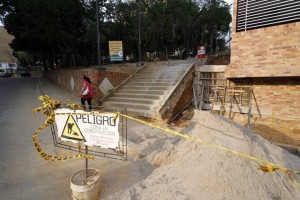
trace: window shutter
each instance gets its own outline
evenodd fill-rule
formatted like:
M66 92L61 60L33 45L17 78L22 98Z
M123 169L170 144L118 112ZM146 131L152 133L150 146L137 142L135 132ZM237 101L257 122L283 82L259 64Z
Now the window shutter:
M271 26L290 23L300 21L300 0L237 0L237 23L236 30L237 32L255 29Z

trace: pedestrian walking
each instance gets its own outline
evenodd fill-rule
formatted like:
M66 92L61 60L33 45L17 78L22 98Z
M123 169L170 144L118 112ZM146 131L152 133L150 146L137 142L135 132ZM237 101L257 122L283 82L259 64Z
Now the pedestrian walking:
M93 110L92 109L92 103L91 103L93 96L93 90L91 82L89 78L90 77L84 76L83 78L83 82L80 95L81 97L81 105L82 105L84 110L86 109L85 104L86 100L89 106L89 111Z

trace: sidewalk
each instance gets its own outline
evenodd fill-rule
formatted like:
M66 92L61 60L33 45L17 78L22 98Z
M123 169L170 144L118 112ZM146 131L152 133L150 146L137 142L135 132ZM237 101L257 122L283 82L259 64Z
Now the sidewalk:
M78 105L80 105L80 97L76 97L76 96L63 89L59 87L49 80L43 77L42 77L38 80L42 95L47 95L53 98L62 102L63 103L67 103L67 99L71 100L74 103Z

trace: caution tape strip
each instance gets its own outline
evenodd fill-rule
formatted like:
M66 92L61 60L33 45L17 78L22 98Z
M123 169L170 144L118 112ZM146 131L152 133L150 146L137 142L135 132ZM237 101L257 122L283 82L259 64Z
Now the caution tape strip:
M189 139L206 145L211 146L230 153L236 155L259 162L263 164L265 164L265 166L258 166L258 168L256 168L265 172L273 172L279 170L280 170L286 174L287 174L293 183L293 185L299 192L300 190L300 189L299 185L297 181L292 175L292 173L296 174L300 174L300 171L291 169L274 164L270 162L265 161L261 159L256 158L230 149L210 143L204 141L200 139L187 135L181 133L170 129L168 128L164 128L142 120L126 115L123 114L118 112L118 114L129 119L139 122L148 126L156 128L173 134L179 136L183 138Z
M211 146L216 148L230 153L236 155L255 161L265 164L261 166L258 166L257 169L266 172L272 172L280 170L286 174L292 179L295 188L296 188L300 191L299 185L295 178L291 174L300 174L300 171L291 169L277 165L273 163L238 152L227 148L210 143L204 141L200 139L187 135L181 133L168 128L164 128L142 120L123 114L119 112L114 112L115 116L114 121L119 115L146 125L152 127L168 132L186 139L189 139L206 145ZM66 160L83 157L90 159L93 159L93 157L89 155L80 154L73 156L51 156L44 153L41 149L36 139L37 134L43 129L48 126L54 122L54 109L56 109L58 103L60 104L58 100L55 100L50 97L46 95L38 98L44 101L43 107L35 109L33 112L38 112L44 110L46 110L42 113L48 115L48 117L44 125L43 125L37 130L33 136L34 143L37 150L44 159L49 160L55 161L62 160ZM80 108L82 107L75 104L68 100L68 105L72 108ZM96 112L99 113L113 113L111 112ZM51 113L48 112L49 108L51 111ZM65 113L69 115L71 113Z
M268 166L262 166L258 168L263 171L268 172L279 170L279 169L283 171L287 171L291 172L295 174L300 174L300 171L296 170L294 170L284 167L279 166L270 162L265 161L261 159L256 158L242 153L232 150L228 149L224 147L220 146L210 143L204 141L200 139L187 135L181 133L170 129L168 128L164 128L142 120L126 115L119 113L119 115L123 116L129 119L139 122L148 126L156 128L173 134L181 137L184 138L196 141L204 144L210 146L226 151L230 153L244 157L267 165Z
M44 124L38 128L36 132L34 133L32 137L34 145L37 151L42 158L46 160L53 161L62 161L80 158L94 159L94 157L90 155L83 154L82 155L81 150L79 145L79 151L80 153L75 155L69 156L53 156L48 154L43 151L37 140L37 137L41 130L45 129L47 127L55 122L55 117L54 110L58 108L61 104L60 101L54 99L46 95L45 96L41 96L37 99L43 101L43 107L41 107L37 108L32 111L33 113L40 112L48 116ZM78 106L69 100L68 101L68 106L74 109L81 108L81 106Z

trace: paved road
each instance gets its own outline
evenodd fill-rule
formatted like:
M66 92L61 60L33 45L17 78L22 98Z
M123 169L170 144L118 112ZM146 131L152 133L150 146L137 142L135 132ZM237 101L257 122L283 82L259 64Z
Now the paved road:
M85 167L85 159L78 159L58 162L48 161L41 158L35 149L32 140L32 136L36 129L44 123L45 117L40 113L33 114L32 110L42 105L37 96L43 95L42 91L52 97L64 102L69 99L78 104L80 99L55 86L54 84L43 78L15 77L9 78L0 78L0 92L1 96L0 103L0 145L1 149L0 158L0 200L52 200L61 199L59 200L71 199L70 178L77 172ZM96 157L94 161L89 161L89 167L102 170L102 181L103 183L99 199L115 192L120 191L132 185L145 176L139 166L128 161L122 161L104 158L100 157ZM40 144L45 152L55 155L71 155L65 150L60 148L54 147L49 128L39 134L38 139ZM140 124L135 124L131 121L131 127L136 127Z
M82 168L83 164L82 160L71 161L67 163L51 162L41 159L34 147L32 140L32 135L39 126L43 124L45 117L38 113L34 115L31 111L35 108L41 106L41 102L36 98L42 94L39 85L39 78L15 78L0 78L0 91L1 95L0 106L0 144L1 148L0 159L0 199L18 200L22 199L26 200L43 199L70 199L71 193L69 183L69 178L77 171ZM50 136L50 131L48 130L43 132L40 138L42 140L41 145L45 148L53 149ZM59 90L56 94L57 97L64 94ZM45 85L46 89L50 89L50 85Z

